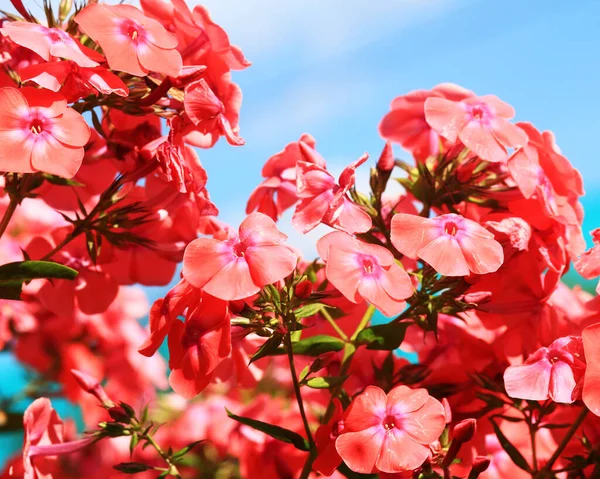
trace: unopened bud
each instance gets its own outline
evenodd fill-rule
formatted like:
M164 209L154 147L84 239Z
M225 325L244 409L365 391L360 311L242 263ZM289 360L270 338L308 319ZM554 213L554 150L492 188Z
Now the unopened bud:
M72 8L72 0L61 0L60 4L59 5L59 19L62 24L63 20L67 18Z
M455 426L453 430L453 440L458 442L463 443L470 441L474 437L476 430L476 420L472 418L469 418L462 421Z
M306 299L310 296L312 292L313 286L312 282L308 280L306 280L297 284L295 288L295 296L301 299Z
M378 170L386 173L392 171L395 165L395 162L393 154L392 146L390 142L386 142L386 143L377 163L377 168Z
M110 408L109 407L108 412L110 416L114 421L125 424L130 424L130 418L124 408L120 406L114 406Z
M337 352L331 351L322 354L316 358L313 362L310 367L310 371L314 373L319 371L327 366L337 357Z
M114 406L114 403L111 401L106 392L97 379L87 374L72 368L71 372L79 385L84 391L96 397L104 407L109 408Z
M491 298L493 292L487 291L480 291L478 292L468 293L462 296L462 300L467 303L473 304L477 304L485 302Z
M481 474L487 470L491 462L489 458L484 456L477 456L473 461L472 467L468 477L468 479L477 479Z

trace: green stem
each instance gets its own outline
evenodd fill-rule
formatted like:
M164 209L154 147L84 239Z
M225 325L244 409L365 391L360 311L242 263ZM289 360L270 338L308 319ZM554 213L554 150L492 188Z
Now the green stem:
M83 232L83 228L76 227L72 232L68 235L57 245L49 252L42 257L40 261L46 261L51 259L53 255L59 251L72 241Z
M303 470L299 479L307 479L312 469L312 464L316 456L315 451L315 444L312 435L309 423L307 418L301 393L295 366L292 346L291 335L288 331L284 338L286 351L288 357L294 390L297 402L307 437L310 447L309 455L305 464Z
M153 437L149 435L142 436L157 452L166 463L169 467L169 473L175 477L180 478L182 477L175 464L171 460L168 454L165 453L162 449L156 442Z
M326 308L322 308L321 313L321 314L327 321L332 327L340 337L342 339L345 341L349 340L348 339L347 335L345 333L327 311Z
M584 407L575 421L566 433L558 447L545 465L535 477L535 479L543 479L551 476L552 467L559 458L573 436L583 422L589 411L586 407Z
M376 310L373 305L369 305L364 315L354 333L351 337L351 340L354 341L358 336L361 331L368 325L372 318Z

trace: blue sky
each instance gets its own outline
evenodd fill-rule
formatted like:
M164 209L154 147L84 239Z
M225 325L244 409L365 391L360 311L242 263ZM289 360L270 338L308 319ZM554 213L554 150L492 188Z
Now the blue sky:
M307 131L317 139L317 148L329 162L330 169L337 172L367 150L376 159L383 145L376 128L392 99L413 89L430 88L439 83L452 81L481 94L494 93L515 107L518 120L530 120L540 128L553 130L564 153L583 174L586 186L586 231L600 224L600 170L597 149L600 128L598 87L600 39L598 28L600 1L516 0L212 0L205 2L217 22L227 29L233 42L241 47L253 65L242 72L234 72L234 78L243 88L244 100L241 115L241 131L247 146L235 148L221 140L215 149L199 152L209 175L209 189L225 220L236 226L244 216L245 200L261 179L260 170L267 158ZM281 225L292 241L309 255L314 254L313 242L322 234L322 230L303 238L292 231L288 214ZM359 176L359 185L366 186L367 165ZM6 374L10 358L0 354L0 361ZM0 9L11 10L8 0L0 0ZM149 294L155 298L164 291L153 287ZM34 1L24 0L27 7L37 11Z

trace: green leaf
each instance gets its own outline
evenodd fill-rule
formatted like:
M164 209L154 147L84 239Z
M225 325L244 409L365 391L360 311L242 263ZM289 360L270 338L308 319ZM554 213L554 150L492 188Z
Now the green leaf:
M182 458L196 446L201 443L205 441L203 440L199 440L193 442L171 455L171 460L176 461Z
M122 472L126 474L135 474L149 470L154 468L153 467L143 463L133 462L123 462L112 467L117 471Z
M310 366L306 366L301 372L298 378L298 380L301 384L307 376L308 376L311 371L310 370Z
M502 432L500 428L494 421L490 419L494 429L494 431L502 447L509 456L514 463L520 468L529 473L533 473L527 461L519 451L508 439Z
M347 376L339 377L341 376L334 376L330 377L316 377L309 379L306 383L307 386L316 389L328 389L337 385L343 383Z
M313 316L321 311L326 305L322 303L311 303L313 304L308 304L298 308L298 309L294 310L294 313L297 319L307 318Z
M136 431L135 430L132 434L129 447L130 453L130 458L133 454L134 450L137 445L139 441L139 437Z
M398 348L404 339L407 328L412 323L404 322L390 323L372 326L364 329L359 333L356 339L356 344L361 345L366 345L366 348L372 350L394 350Z
M45 261L23 261L19 262L8 263L0 266L0 298L19 300L23 283L39 278L60 279L74 279L77 275L77 271L73 269L55 262Z
M250 360L250 364L257 360L267 356L274 355L278 354L278 347L283 342L284 334L279 332L275 332L258 350L253 356Z
M75 186L79 187L84 185L72 179L65 178L54 175L48 174L43 174L43 178L50 183L59 186Z
M332 351L340 351L344 346L344 341L336 337L325 335L317 335L312 337L304 339L293 344L292 348L294 354L299 354L311 356L318 356L324 353Z
M308 442L304 437L297 433L284 428L249 418L235 415L226 409L226 411L229 417L239 422L262 432L280 441L294 445L298 449L304 451L310 451L310 446Z

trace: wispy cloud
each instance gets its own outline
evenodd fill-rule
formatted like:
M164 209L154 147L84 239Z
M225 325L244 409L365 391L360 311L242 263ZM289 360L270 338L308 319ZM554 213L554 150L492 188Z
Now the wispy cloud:
M286 0L206 0L201 3L209 8L215 20L226 28L235 42L241 46L251 59L255 60L284 55L296 55L302 61L307 57L320 58L337 55L369 43L406 27L424 23L441 15L464 1L460 0L377 0L373 1L359 0Z

